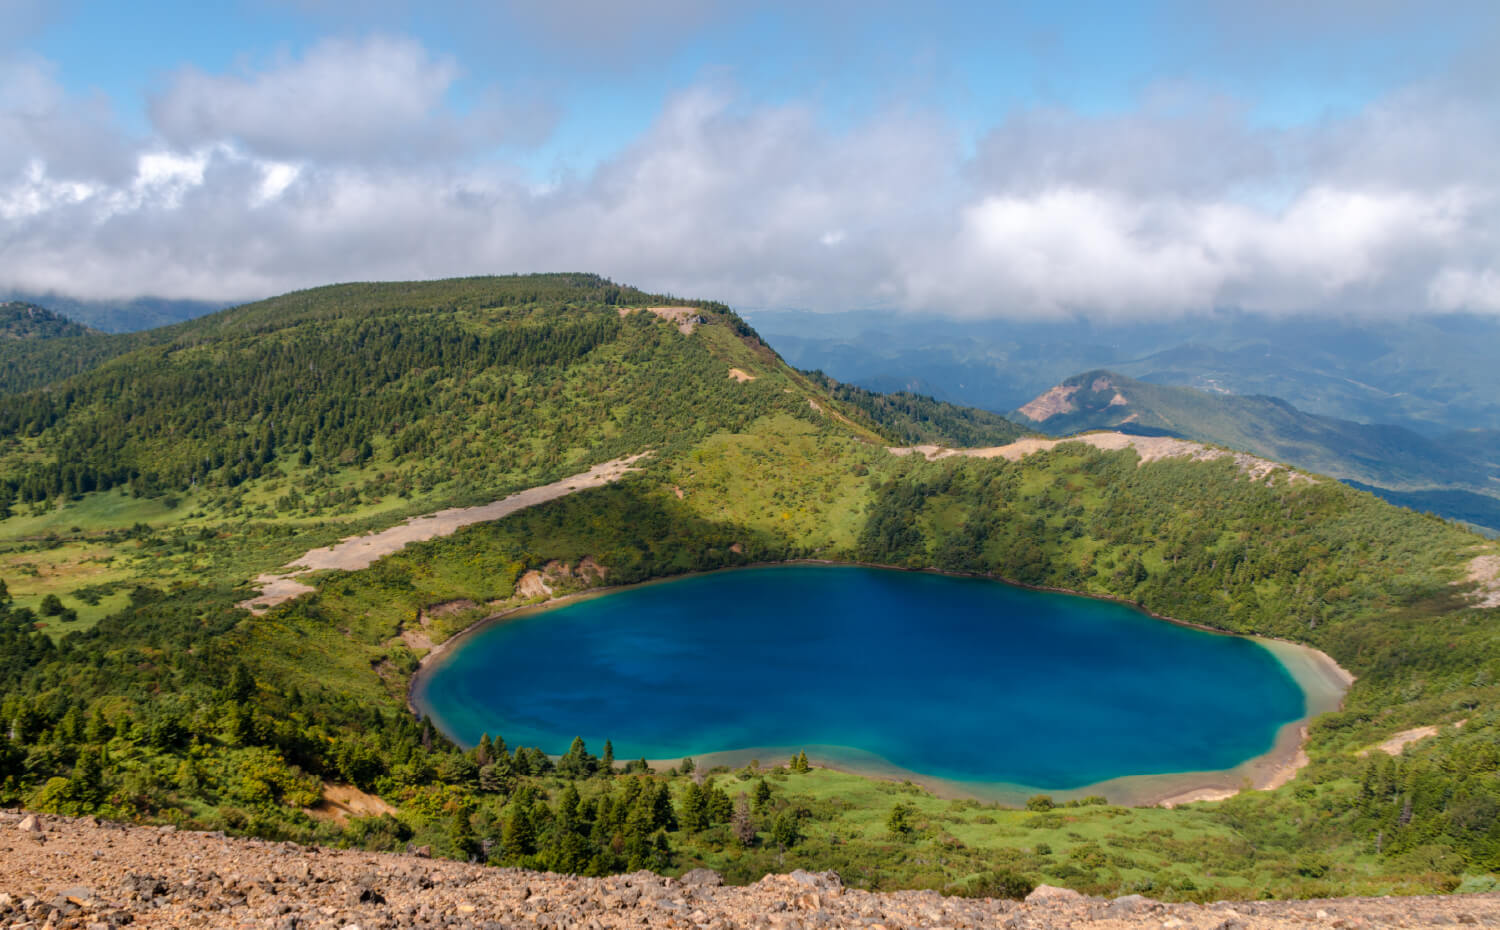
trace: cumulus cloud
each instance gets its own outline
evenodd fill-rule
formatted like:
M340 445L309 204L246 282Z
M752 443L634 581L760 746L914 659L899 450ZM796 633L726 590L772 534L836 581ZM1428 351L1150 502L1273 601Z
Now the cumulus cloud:
M333 39L320 42L299 58L283 55L262 71L236 75L216 75L186 68L150 103L151 120L170 144L186 148L230 140L259 155L282 159L386 160L408 158L433 150L451 153L511 138L535 136L538 122L548 118L543 108L521 107L509 111L489 100L478 115L466 119L452 112L446 99L460 72L454 59L430 54L420 43L409 39L376 37L358 41Z
M46 174L55 181L120 183L129 177L136 141L127 138L119 128L109 102L99 95L77 97L68 95L57 81L53 67L35 56L24 53L0 57L0 178L33 173L45 167Z
M1349 117L1286 130L1258 127L1235 100L1178 87L1156 92L1134 113L1090 117L1059 109L1022 111L999 123L968 152L957 129L935 114L894 109L837 129L804 104L754 106L721 88L700 88L673 96L646 132L587 174L540 187L480 146L421 146L413 138L473 139L484 116L456 115L446 101L457 67L410 41L325 42L303 56L230 78L185 71L154 103L160 138L141 140L97 130L83 102L62 96L39 67L0 72L0 228L0 285L97 297L143 294L233 300L334 281L568 269L592 270L649 288L724 299L743 306L887 307L1010 316L1091 314L1125 317L1195 313L1226 306L1272 311L1395 312L1469 310L1500 312L1500 122L1491 103L1429 87L1412 87ZM123 153L94 165L69 161L68 128L99 133L99 150Z
M992 196L964 209L958 233L938 252L929 251L908 273L911 303L981 313L997 307L1025 308L1029 315L1102 314L1117 317L1179 314L1229 305L1276 313L1335 307L1388 312L1420 310L1433 303L1412 287L1456 246L1463 224L1482 207L1458 191L1436 198L1317 187L1304 192L1282 210L1269 211L1231 202L1139 197L1075 188L1050 190L1029 196ZM1440 308L1457 309L1461 302L1449 299Z

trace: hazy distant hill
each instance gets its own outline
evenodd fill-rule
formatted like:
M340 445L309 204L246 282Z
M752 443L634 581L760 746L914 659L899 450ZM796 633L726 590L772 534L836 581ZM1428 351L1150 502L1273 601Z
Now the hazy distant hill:
M10 300L45 306L97 330L110 333L134 332L163 326L202 316L224 308L229 303L161 298L148 296L114 300L92 300L75 298L57 294L18 293L9 295Z
M86 371L112 358L148 343L151 338L150 334L107 334L77 323L50 309L32 303L12 301L0 304L0 395L21 392L53 384Z
M0 339L19 340L36 340L88 335L96 331L72 321L63 316L38 305L20 301L0 302Z
M1305 413L1279 398L1225 394L1139 381L1111 371L1095 370L1069 378L1035 398L1012 415L1017 421L1060 436L1101 427L1196 439L1250 452L1351 481L1404 505L1500 530L1500 500L1482 495L1500 488L1500 431L1470 430L1431 439L1400 426L1372 425Z
M1245 395L1282 397L1302 411L1365 423L1393 423L1430 436L1467 428L1500 429L1500 367L1494 364L1495 347L1500 345L1500 318L1454 315L1385 320L1329 319L1308 316L1272 317L1231 311L1176 320L1100 323L1078 320L1040 322L949 318L878 311L828 314L799 311L757 311L746 315L790 363L877 391L911 390L955 403L1001 412L1015 409L1049 387L1078 372L1103 367L1144 381Z

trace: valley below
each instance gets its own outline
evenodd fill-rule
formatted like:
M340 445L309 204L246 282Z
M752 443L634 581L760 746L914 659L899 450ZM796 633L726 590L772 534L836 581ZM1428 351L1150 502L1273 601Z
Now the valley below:
M1094 433L1075 441L1037 437L1001 417L911 395L877 395L790 367L728 307L637 292L589 275L321 287L124 338L66 330L14 340L0 434L0 803L57 818L84 816L383 854L424 847L437 857L610 880L608 876L712 870L737 887L796 870L837 872L848 889L935 891L953 897L1023 897L1039 885L1173 902L1489 891L1500 863L1496 768L1500 659L1488 573L1497 546L1474 533L1259 455L1176 437ZM933 589L876 624L870 604L894 593L755 604L747 593L677 593L778 572L867 573ZM507 694L491 711L412 714L407 698L494 628L550 634L531 652L510 644L476 661L472 680ZM1121 616L1121 638L982 607L961 615L954 585ZM1281 675L1280 699L1160 639L1231 643ZM688 609L674 630L629 632L620 604L654 596ZM1027 658L1042 655L1136 673L1093 694ZM726 698L765 717L756 732L711 732ZM94 352L49 382L54 337ZM571 597L568 606L457 636L489 618ZM614 717L524 716L529 699L536 709L593 706ZM1073 738L1068 771L1045 769L1053 736ZM1022 686L1012 695L965 690L1003 680ZM1130 693L1166 701L1138 719ZM1165 625L1144 613L1265 643ZM983 782L1013 784L1009 795L971 790ZM910 635L953 631L942 648ZM785 604L816 606L823 628ZM1330 700L1301 706L1316 681ZM689 667L700 691L672 676Z

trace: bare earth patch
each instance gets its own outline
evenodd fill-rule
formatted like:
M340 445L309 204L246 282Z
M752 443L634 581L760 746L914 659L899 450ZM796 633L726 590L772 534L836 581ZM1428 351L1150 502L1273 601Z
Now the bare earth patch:
M1391 756L1398 756L1403 754L1405 747L1438 734L1441 728L1436 725L1430 725L1410 729L1399 732L1374 747L1372 751L1379 751ZM1366 749L1355 754L1360 757L1367 757L1372 750ZM1452 726L1456 728L1462 727L1468 720L1456 721Z
M1010 461L1018 461L1028 455L1051 449L1062 443L1083 443L1105 451L1135 450L1139 456L1141 465L1164 459L1185 458L1195 461L1209 461L1227 457L1232 459L1240 470L1255 480L1268 480L1277 475L1284 475L1292 482L1316 483L1314 479L1287 466L1248 454L1210 447L1201 443L1168 437L1135 436L1116 432L1097 432L1058 439L1027 437L1004 446L970 449L951 449L933 445L889 448L890 453L898 455L921 454L930 461L956 456L983 458L1004 458Z
M729 368L729 376L738 382L745 383L756 380L756 376L750 374L738 368Z
M617 309L622 318L640 309L658 316L673 323L683 335L691 335L699 323L704 322L699 309L694 307L658 307L636 308L622 307Z
M1467 582L1475 585L1476 589L1471 596L1475 601L1474 606L1482 608L1493 608L1500 607L1500 555L1482 555L1471 560L1468 566Z
M1079 385L1058 385L1051 388L1025 405L1019 408L1019 412L1035 422L1040 423L1054 416L1073 412L1077 409L1071 398L1079 389Z
M430 651L434 645L433 641L425 631L417 630L403 629L398 638L410 650L415 653L424 653Z
M351 817L359 817L389 815L394 816L397 810L379 797L364 792L352 785L324 782L321 801L305 810L309 815L316 819L343 823Z
M544 579L541 570L532 570L523 574L515 586L515 594L521 598L528 599L550 597L553 593L551 588Z
M594 466L586 472L549 484L524 490L492 503L466 508L452 508L412 518L404 523L376 533L348 538L334 545L314 549L285 566L289 571L282 575L262 574L255 580L261 592L238 605L257 615L265 613L269 608L316 589L295 577L323 570L357 571L365 568L380 558L397 552L412 543L449 535L467 525L500 519L523 509L559 498L579 490L601 486L617 480L633 470L634 462L651 453L644 452Z

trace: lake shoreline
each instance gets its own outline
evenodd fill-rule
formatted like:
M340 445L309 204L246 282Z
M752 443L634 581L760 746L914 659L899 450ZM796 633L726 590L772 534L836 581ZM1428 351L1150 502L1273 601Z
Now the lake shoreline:
M743 569L798 565L849 566L980 579L1028 590L1077 596L1118 604L1159 621L1214 634L1253 639L1272 652L1306 697L1307 714L1282 726L1270 750L1227 770L1125 776L1068 790L1040 789L1017 785L954 782L905 770L865 753L843 747L809 747L809 760L819 767L875 779L920 784L938 796L1022 804L1030 794L1047 793L1061 800L1100 794L1123 806L1175 806L1192 802L1221 800L1245 790L1270 790L1286 784L1308 761L1305 749L1309 721L1323 713L1339 709L1355 677L1325 653L1310 646L1279 639L1234 632L1158 614L1123 598L1018 582L992 574L829 559L803 558L752 563L649 579L629 584L599 586L501 610L482 618L435 646L420 659L405 689L407 710L420 719L433 717L417 708L416 695L425 677L465 639L490 626L634 588ZM798 751L801 747L753 747L704 753L694 757L701 766L729 765L731 769ZM658 770L676 765L677 759L647 759Z

